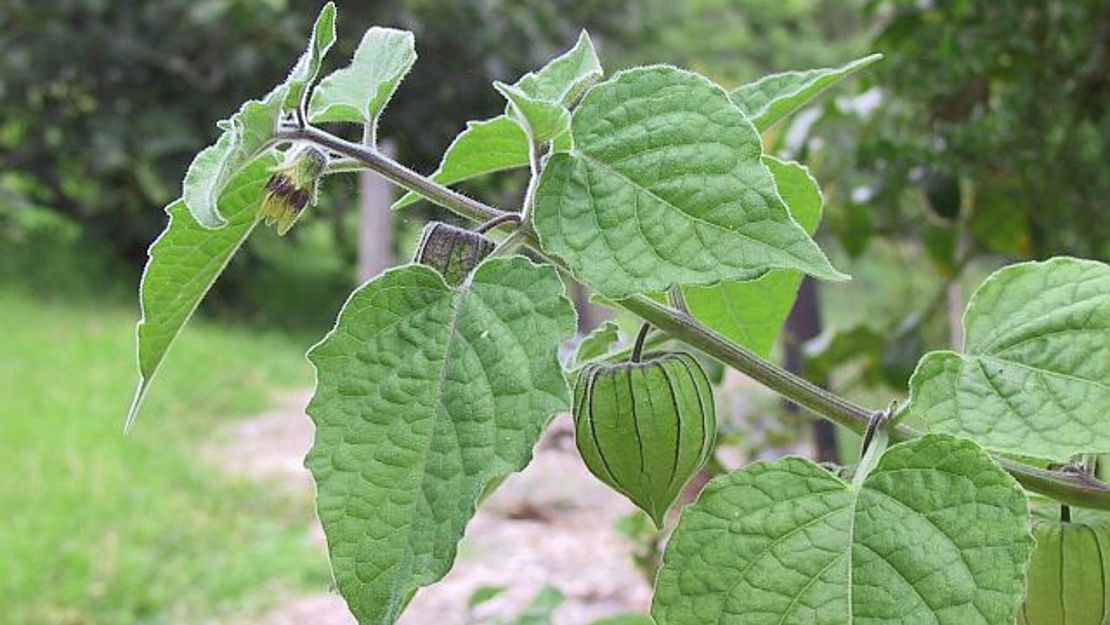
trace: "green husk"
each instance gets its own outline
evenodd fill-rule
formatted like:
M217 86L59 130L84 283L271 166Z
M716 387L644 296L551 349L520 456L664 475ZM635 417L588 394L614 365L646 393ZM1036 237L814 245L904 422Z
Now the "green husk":
M578 448L589 470L600 480L627 497L650 516L658 527L662 528L666 513L687 483L704 465L712 451L716 433L716 417L711 385L699 362L689 353L660 353L647 355L642 362L588 365L576 383L574 415Z

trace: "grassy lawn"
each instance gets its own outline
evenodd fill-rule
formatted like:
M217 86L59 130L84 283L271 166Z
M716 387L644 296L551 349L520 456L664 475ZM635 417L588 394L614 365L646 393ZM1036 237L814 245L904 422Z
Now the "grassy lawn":
M218 425L265 408L274 389L311 384L311 373L302 355L307 342L197 322L185 332L152 389L132 435L124 436L120 429L135 381L133 333L136 310L121 306L81 304L35 299L14 290L0 288L0 540L0 621L7 625L116 625L202 622L211 617L263 606L287 590L309 585L320 588L327 584L326 562L307 535L311 509L254 485L231 479L200 458L199 450Z

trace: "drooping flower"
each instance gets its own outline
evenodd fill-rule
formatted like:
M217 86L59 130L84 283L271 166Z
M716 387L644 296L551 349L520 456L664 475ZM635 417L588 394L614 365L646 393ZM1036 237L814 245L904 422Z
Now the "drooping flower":
M273 170L274 172L265 186L265 192L261 202L260 211L267 225L275 225L278 235L284 235L292 226L309 203L316 204L318 182L326 167L328 159L324 152L313 146L305 146L291 151L284 161Z

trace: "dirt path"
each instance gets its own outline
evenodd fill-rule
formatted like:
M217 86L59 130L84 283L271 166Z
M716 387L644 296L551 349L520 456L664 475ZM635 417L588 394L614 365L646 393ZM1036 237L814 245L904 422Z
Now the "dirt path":
M628 544L613 531L616 519L632 511L632 506L590 477L575 452L569 416L561 416L537 447L535 459L525 471L509 478L481 508L469 526L453 570L442 581L418 593L400 621L400 625L461 625L467 621L466 602L473 590L486 584L509 587L501 596L479 608L477 617L508 617L517 613L545 585L555 586L567 596L567 601L555 614L555 625L584 625L599 617L626 611L647 611L651 590L631 562ZM301 461L312 440L312 425L302 411L310 395L304 391L284 397L279 408L219 432L212 452L229 471L286 488L311 505L312 482ZM227 625L355 625L340 597L322 590L319 594L293 598L265 615L235 620ZM323 551L323 533L316 527L314 531Z

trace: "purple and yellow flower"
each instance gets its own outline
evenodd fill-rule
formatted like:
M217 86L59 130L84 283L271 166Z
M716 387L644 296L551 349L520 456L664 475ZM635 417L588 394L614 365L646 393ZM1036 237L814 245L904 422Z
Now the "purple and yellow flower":
M284 162L275 168L273 174L265 186L265 192L261 201L260 212L267 225L275 225L279 235L284 235L293 225L308 204L316 202L318 180L322 176L328 161L326 154L314 146L307 146L290 152Z

